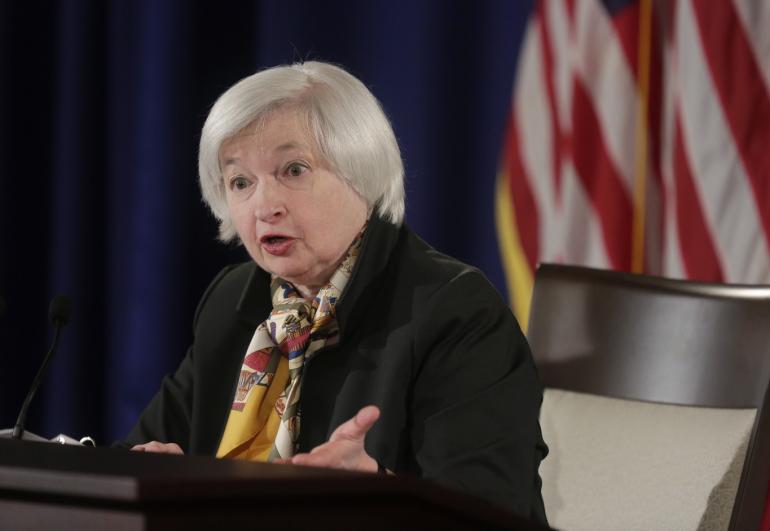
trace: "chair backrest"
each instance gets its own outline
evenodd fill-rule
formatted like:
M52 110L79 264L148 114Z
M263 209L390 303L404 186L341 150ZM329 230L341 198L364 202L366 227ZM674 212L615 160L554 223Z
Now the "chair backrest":
M541 417L544 434L552 452L541 467L546 508L551 525L568 529L664 528L727 529L758 529L765 504L770 470L770 287L716 285L543 263L537 272L527 335L546 391Z

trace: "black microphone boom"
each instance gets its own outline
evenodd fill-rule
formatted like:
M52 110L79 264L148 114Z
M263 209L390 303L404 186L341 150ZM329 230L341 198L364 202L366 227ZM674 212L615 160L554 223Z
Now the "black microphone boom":
M60 330L68 323L71 312L71 303L68 297L61 295L57 295L51 302L49 309L49 317L54 327L54 336L51 347L44 358L43 362L34 379L20 411L12 435L12 439L21 439L24 432L24 427L28 411L32 400L45 374L58 345Z

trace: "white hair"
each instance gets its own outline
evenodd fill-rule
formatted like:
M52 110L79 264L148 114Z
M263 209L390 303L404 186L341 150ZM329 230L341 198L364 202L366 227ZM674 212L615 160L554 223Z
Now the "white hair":
M399 148L390 123L377 100L362 82L338 66L313 61L267 69L242 79L221 95L212 108L202 129L199 152L199 179L203 198L219 222L220 240L230 241L237 235L227 207L224 184L219 161L219 151L223 142L278 108L293 107L306 113L310 130L325 161L367 201L370 211L376 209L380 216L394 224L401 225L404 214L404 170Z

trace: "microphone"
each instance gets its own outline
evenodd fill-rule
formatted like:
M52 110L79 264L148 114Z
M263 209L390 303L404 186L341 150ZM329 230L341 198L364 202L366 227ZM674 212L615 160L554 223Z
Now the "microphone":
M71 311L71 302L68 297L61 295L57 295L51 302L49 308L49 318L54 327L54 337L50 348L45 357L41 366L34 379L20 411L12 434L12 439L21 439L24 432L24 427L28 411L32 400L40 384L50 362L57 348L61 329L69 322Z
M71 315L71 301L67 296L61 295L57 295L51 302L49 308L49 319L55 327L62 327L68 323Z

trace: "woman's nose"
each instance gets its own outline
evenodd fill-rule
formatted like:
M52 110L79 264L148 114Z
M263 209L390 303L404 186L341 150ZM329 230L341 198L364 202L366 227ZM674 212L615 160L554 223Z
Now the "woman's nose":
M276 179L270 177L260 180L255 194L254 215L259 221L270 222L275 220L285 215L287 211L285 203L285 190Z

